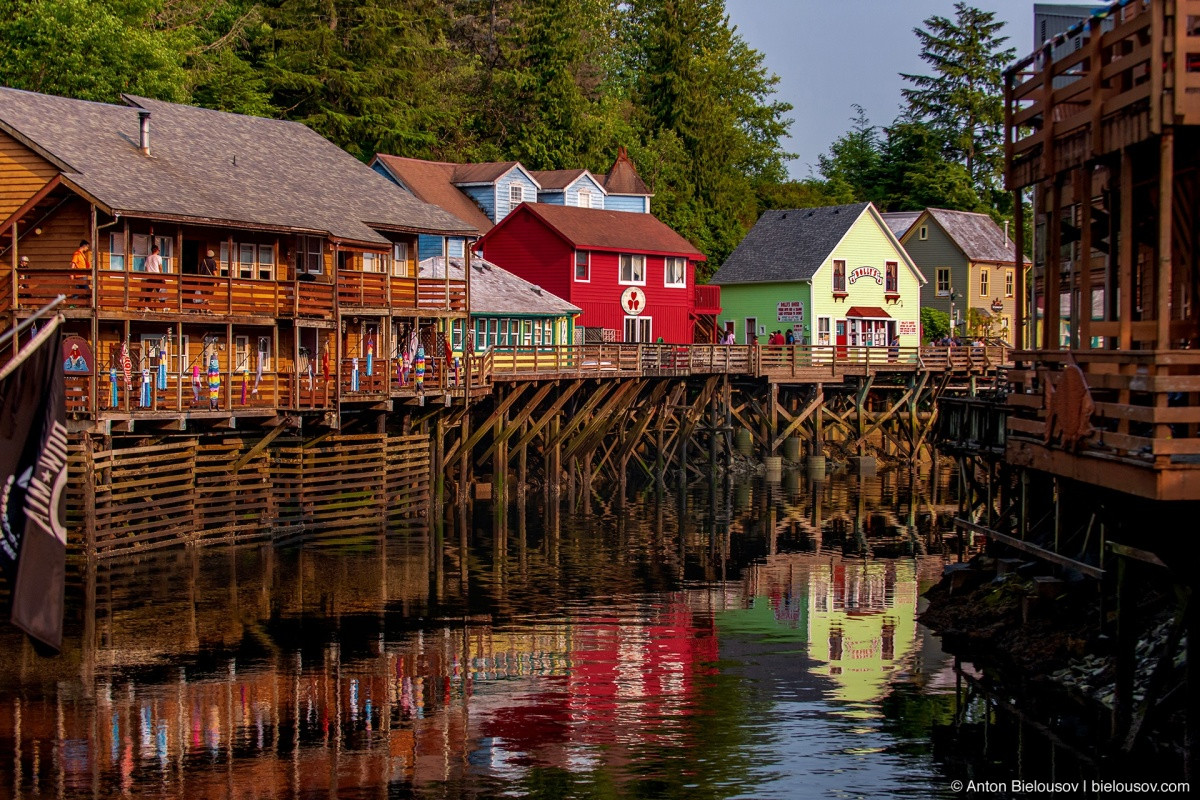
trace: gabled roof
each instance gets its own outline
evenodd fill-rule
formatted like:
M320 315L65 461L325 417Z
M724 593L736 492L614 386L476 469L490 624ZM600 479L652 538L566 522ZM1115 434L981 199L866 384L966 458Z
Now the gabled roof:
M537 186L538 180L517 161L506 161L504 162L490 162L459 164L454 164L452 182L457 185L472 185L493 183L515 168L527 175Z
M625 149L622 145L618 150L618 156L612 167L606 175L603 184L605 191L610 194L652 196L652 193L638 174Z
M602 183L584 169L569 169L567 170L550 170L530 171L531 176L540 184L543 190L564 190L584 175L591 177L596 184L602 187Z
M435 205L482 232L490 230L494 224L475 201L454 185L454 176L457 169L466 165L432 161L381 154L376 154L374 163L379 163L419 200Z
M107 210L125 214L326 234L338 239L381 244L387 241L377 230L399 230L448 234L472 233L475 228L437 208L414 198L315 132L298 123L232 114L127 95L127 105L104 104L0 88L0 128L64 169L63 181L90 197ZM150 112L150 156L139 151L139 108Z
M1015 245L989 215L979 213L930 208L923 212L933 219L970 261L1003 262L1013 263L1015 256Z
M803 281L811 280L833 250L871 204L864 203L816 208L766 211L713 276L710 282L720 284Z
M705 256L687 240L651 214L632 214L625 212L538 203L523 203L496 227L501 227L521 213L533 215L575 248L584 249L686 256L694 260L706 260ZM486 243L486 235L480 244Z
M910 229L917 218L921 216L922 211L900 211L898 212L882 212L881 216L893 234L898 239L904 236L906 232Z
M471 264L470 314L538 315L568 316L583 313L580 308L494 264L478 257L472 257ZM419 273L422 278L445 277L443 257L438 256L421 260ZM462 258L450 257L450 278L456 280L463 280L464 270Z

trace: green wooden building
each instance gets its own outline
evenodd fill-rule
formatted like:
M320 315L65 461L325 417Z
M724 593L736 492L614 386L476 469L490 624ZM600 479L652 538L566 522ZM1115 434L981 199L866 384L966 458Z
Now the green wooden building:
M850 205L765 212L710 281L721 286L723 312L720 319L726 332L732 330L739 345L754 339L764 345L773 331L792 330L797 344L857 346L886 346L896 338L902 348L920 345L920 291L926 280L871 202Z

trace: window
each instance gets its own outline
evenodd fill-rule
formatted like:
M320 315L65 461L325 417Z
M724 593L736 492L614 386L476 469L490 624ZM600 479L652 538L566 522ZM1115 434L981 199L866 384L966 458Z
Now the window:
M377 273L383 271L383 262L384 258L381 254L371 253L363 253L363 272L368 272Z
M132 237L132 270L141 272L145 271L145 261L149 254L151 237L147 235L135 234Z
M475 331L474 350L479 351L486 350L488 346L487 337L488 323L487 319L480 318L475 320Z
M927 226L922 225L919 229L918 234L918 239L923 241L928 239L928 230Z
M833 263L833 292L846 294L846 262L843 260L835 260Z
M592 194L590 190L586 189L580 189L578 192L577 206L583 208L592 208Z
M518 183L514 183L510 185L509 193L510 205L510 209L515 207L524 201L524 186Z
M463 340L464 320L458 319L451 322L451 350L463 350Z
M239 247L239 262L238 277L244 279L249 279L254 276L256 265L256 246L252 244L241 244Z
M821 345L827 345L831 344L830 333L830 317L817 317L817 340L816 344Z
M124 233L110 233L109 260L109 270L121 271L125 269Z
M980 272L979 289L979 293L981 297L985 297L989 295L989 270L986 268L981 268Z
M500 319L500 329L499 344L502 346L510 346L511 342L510 337L510 321L508 318Z
M645 285L645 257L641 255L620 254L620 283L626 284Z
M541 347L543 341L542 337L543 327L540 321L534 321L533 326L533 331L534 339L533 344L537 347Z
M274 279L275 254L273 245L258 245L258 278L261 280L270 280Z
M230 246L228 242L222 242L219 247L219 269L221 277L228 276L230 264Z
M242 335L234 336L235 347L234 370L236 372L246 373L250 371L249 346L249 337Z
M173 272L173 252L174 238L163 236L156 236L152 238L152 244L159 246L159 254L162 261L161 268L163 273Z
M520 322L522 330L522 339L525 347L530 347L532 344L533 322L527 319ZM518 321L514 320L514 326Z
M323 242L319 237L301 236L298 242L298 252L297 273L322 274L324 265L323 256Z
M894 294L898 292L898 262L889 261L885 263L885 292Z
M678 257L667 257L664 261L664 286L682 287L686 286L686 259Z
M624 321L624 342L630 343L641 342L653 342L652 329L652 317L626 317Z
M264 374L271 371L271 339L267 336L250 337L245 335L234 336L234 371L243 374L258 370L261 360L261 367ZM253 341L256 349L252 352L249 347Z
M590 282L590 253L587 251L575 251L575 271L574 276L576 281L581 282Z
M1014 295L1014 270L1010 269L1005 272L1005 297L1011 297Z
M178 371L181 376L189 374L191 370L189 359L189 336L185 333L180 339L178 358Z
M410 277L409 269L408 242L400 242L393 245L393 250L392 275L399 277Z
M950 293L950 268L946 267L938 267L936 271L936 290L938 296L948 296Z
M498 344L499 318L493 318L489 320L489 335L488 340L491 346Z

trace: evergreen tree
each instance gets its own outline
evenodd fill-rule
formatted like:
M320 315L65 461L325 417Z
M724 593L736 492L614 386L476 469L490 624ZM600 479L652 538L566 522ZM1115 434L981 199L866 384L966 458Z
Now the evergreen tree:
M996 20L996 13L979 10L960 0L955 3L955 19L934 15L924 21L924 28L913 29L921 45L920 57L933 69L930 75L901 74L913 87L902 90L913 120L929 122L944 138L950 157L964 165L977 191L988 192L996 186L1002 159L1003 98L1001 78L1003 68L1014 57L1015 49L1002 49L1007 37L999 35L1005 23Z
M899 120L885 130L885 138L881 144L872 199L883 210L919 210L930 207L969 211L986 211L987 207L980 198L964 165L947 159L944 137L935 129L924 123Z
M854 115L851 129L836 140L829 148L829 153L818 156L818 171L824 179L826 193L835 203L850 203L876 199L875 186L881 166L880 145L876 128L870 122L862 106L853 103Z

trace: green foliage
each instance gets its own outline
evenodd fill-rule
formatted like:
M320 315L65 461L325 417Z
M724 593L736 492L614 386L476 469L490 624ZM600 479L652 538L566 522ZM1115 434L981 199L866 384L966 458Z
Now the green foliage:
M950 334L950 318L948 313L928 306L923 306L920 311L923 343L927 343L941 339Z

